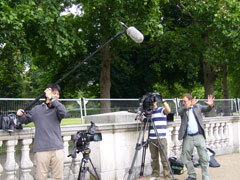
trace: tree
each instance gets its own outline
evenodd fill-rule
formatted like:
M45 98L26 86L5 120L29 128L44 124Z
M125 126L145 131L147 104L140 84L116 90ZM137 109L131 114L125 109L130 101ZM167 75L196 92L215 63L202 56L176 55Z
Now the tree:
M168 44L164 41L165 37L169 43L169 54L167 51L163 52L162 58L168 54L166 59L170 61L166 66L172 66L177 65L177 67L183 70L185 67L187 78L184 79L187 80L190 74L190 80L196 78L197 82L201 82L202 80L195 76L201 75L201 68L203 71L203 83L205 91L205 99L208 94L213 94L215 81L218 76L223 71L226 77L226 68L229 65L230 57L234 62L235 58L231 55L238 53L239 45L238 47L239 37L237 32L239 21L238 15L239 13L239 2L235 1L210 1L175 0L177 1L172 1L161 9L163 13L163 20L162 22L164 26L163 46ZM225 87L225 97L227 96L226 89L226 81L224 81Z
M12 85L16 84L19 88L10 87L9 92L13 92L11 96L21 95L20 91L24 88L21 85L23 77L28 77L29 74L33 75L30 79L33 83L27 83L31 86L26 93L29 97L28 93L34 91L29 95L36 95L36 92L40 93L47 84L60 77L62 74L57 72L58 68L62 62L66 62L72 56L76 54L75 49L81 47L82 47L82 42L79 38L79 34L78 29L72 27L74 24L74 15L66 16L61 16L61 12L65 11L65 8L71 5L71 1L66 1L62 0L52 1L25 0L18 2L11 0L9 1L0 1L0 19L1 25L0 36L1 42L0 57L3 62L5 70L10 70L10 65L13 70L11 74L7 73L1 73L1 78L2 82ZM24 73L24 64L28 64L31 68L29 72ZM2 93L6 93L7 88L5 86ZM5 67L6 63L8 68Z
M159 37L161 34L162 28L159 23L161 17L161 13L159 7L159 2L161 1L156 0L140 1L136 0L130 1L126 1L108 0L90 1L79 1L80 6L83 12L83 16L79 18L82 26L82 29L85 34L85 39L88 39L87 43L89 47L97 47L105 42L110 38L122 30L122 28L120 24L120 20L124 22L128 25L136 26L138 28L146 35L151 39ZM116 40L112 43L104 47L101 51L101 69L99 82L100 90L100 98L110 98L111 80L110 75L111 63L114 59L118 59L119 57L117 52L122 48L132 48L140 45L138 45L133 43L132 41L128 42L129 37L123 36L120 40ZM104 113L109 111L110 104L107 102L103 102L100 106Z

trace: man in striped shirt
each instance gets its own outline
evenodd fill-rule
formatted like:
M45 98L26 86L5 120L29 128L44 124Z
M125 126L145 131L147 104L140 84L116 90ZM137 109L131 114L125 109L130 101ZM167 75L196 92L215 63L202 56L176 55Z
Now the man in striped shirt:
M167 160L165 158L163 150L166 154L167 146L167 141L166 137L167 127L167 119L166 115L172 111L166 101L162 101L163 107L158 106L158 105L157 101L153 103L153 109L151 117L152 119L152 123L154 123L161 142L163 148L159 148L158 143L158 138L156 134L152 124L151 125L149 131L149 139L151 139L150 147L150 151L152 160L152 178L149 179L152 180L157 180L160 176L160 172L159 155L160 153L161 161L163 166L163 170L164 180L171 180L172 178L168 164Z

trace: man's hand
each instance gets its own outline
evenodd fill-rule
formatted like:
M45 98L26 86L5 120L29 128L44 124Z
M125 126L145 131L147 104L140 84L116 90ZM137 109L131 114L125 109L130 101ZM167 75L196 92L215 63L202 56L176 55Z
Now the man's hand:
M52 96L52 89L51 88L47 88L47 89L44 91L46 96L49 100Z
M19 109L17 112L17 116L21 117L24 113L25 113L23 109Z
M215 106L214 105L214 101L215 97L214 99L213 95L208 95L208 101L206 102L205 103L209 105L211 107Z
M196 98L196 96L192 99L191 106L194 106L198 101ZM188 108L190 108L189 106Z

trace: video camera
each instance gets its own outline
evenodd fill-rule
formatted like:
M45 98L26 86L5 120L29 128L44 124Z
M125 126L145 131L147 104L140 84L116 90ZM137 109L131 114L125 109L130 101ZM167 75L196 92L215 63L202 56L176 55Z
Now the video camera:
M143 112L153 111L151 110L153 110L153 106L154 102L162 102L162 96L158 93L148 93L145 95L140 99L142 107Z
M154 102L162 102L162 98L161 94L157 93L147 93L147 94L143 96L140 100L140 102L141 108L140 108L146 118L144 119L147 121L149 121L151 115L153 110L153 106ZM167 121L171 122L174 121L174 113L168 113L167 116Z
M101 133L95 133L95 128L96 130L95 123L91 122L91 127L87 130L89 131L78 131L74 137L74 146L72 152L72 154L68 155L72 157L72 158L76 158L76 153L88 151L89 154L90 152L89 148L88 148L91 141L100 141L102 140L102 136Z

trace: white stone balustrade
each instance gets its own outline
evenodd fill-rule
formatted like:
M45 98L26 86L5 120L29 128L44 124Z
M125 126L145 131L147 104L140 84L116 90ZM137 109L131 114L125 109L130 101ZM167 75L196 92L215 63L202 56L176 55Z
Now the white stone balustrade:
M122 179L128 175L136 148L137 139L139 135L139 123L134 120L130 122L114 123L101 124L96 122L97 128L96 132L102 132L102 141L96 142L90 142L90 148L91 150L90 157L101 179ZM34 136L34 128L25 128L22 130L18 130L10 136L8 132L0 130L0 147L3 152L6 148L6 154L1 153L0 170L0 179L13 180L18 179L19 173L21 174L20 179L25 180L23 179L33 180L35 170L33 164L33 154L30 150ZM225 116L221 117L212 117L204 118L206 138L206 146L214 150L218 154L225 154L229 153L240 152L240 117L236 116ZM64 179L77 179L80 167L80 163L82 159L82 153L77 153L77 158L73 159L67 156L72 152L70 145L73 137L79 130L88 130L89 124L86 125L66 126L62 126L62 132L65 156L64 163ZM173 122L168 123L168 147L167 151L168 156L175 156L179 157L181 153L181 148L182 142L178 140L178 131L180 127L180 120L178 118ZM147 149L146 153L144 174L151 174L151 168L150 164L151 160L149 150ZM135 164L139 164L136 169L135 165L131 176L135 177L135 172L139 173L141 164L142 154L142 148L138 153ZM16 145L20 146L20 153L16 153ZM147 131L144 138L147 138Z
M15 156L15 147L17 144L17 140L9 140L5 142L7 143L6 144L7 150L6 151L7 155L6 162L4 166L5 171L6 169L6 173L7 175L6 180L15 180L16 178L16 174L19 167L16 161Z
M31 169L33 166L33 164L31 160L30 159L30 149L29 147L33 140L31 139L24 139L22 140L22 144L21 153L22 151L21 158L21 162L20 166L21 174L21 178L19 179L24 180L32 180L34 179L32 175L30 174L31 170Z
M3 169L2 165L0 163L0 177L1 177ZM2 141L0 141L0 149L2 146Z

